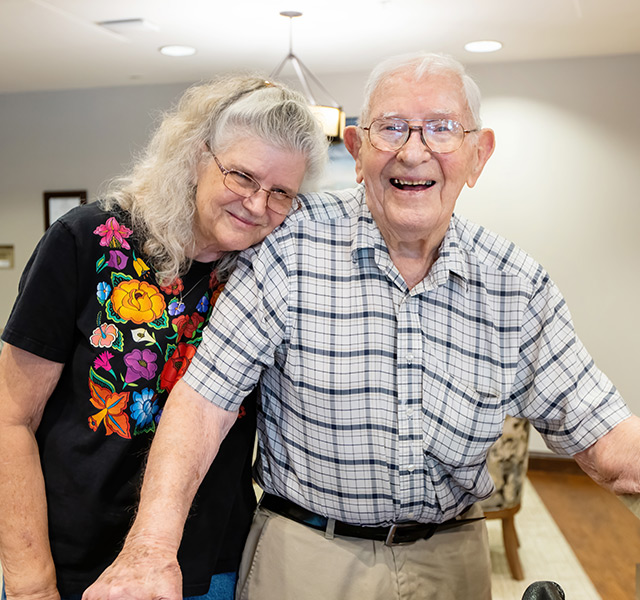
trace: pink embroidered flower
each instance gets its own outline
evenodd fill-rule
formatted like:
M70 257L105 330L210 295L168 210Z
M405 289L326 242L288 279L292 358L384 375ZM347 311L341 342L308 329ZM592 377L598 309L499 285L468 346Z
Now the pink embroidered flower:
M89 341L90 341L91 345L97 348L109 348L118 339L119 332L116 326L112 324L102 324L93 331Z
M93 233L101 236L100 245L111 248L118 248L131 249L126 239L132 234L132 230L128 229L126 226L119 224L115 217L110 217L105 224L100 225L95 229Z
M102 368L111 372L112 368L110 364L110 360L114 356L109 352L104 350L94 361L94 368L99 369L97 368Z

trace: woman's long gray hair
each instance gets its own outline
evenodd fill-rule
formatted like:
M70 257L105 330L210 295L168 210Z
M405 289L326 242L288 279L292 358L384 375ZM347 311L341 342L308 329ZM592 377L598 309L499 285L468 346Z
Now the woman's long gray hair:
M195 198L197 183L196 171L200 162L213 160L205 147L208 143L214 152L227 148L240 137L254 137L274 147L303 155L306 160L306 172L303 187L321 173L327 157L327 141L302 95L279 83L274 85L257 76L243 75L229 75L189 88L174 109L166 114L141 157L127 174L112 180L104 195L103 202L107 210L118 206L130 213L134 230L143 241L142 248L146 258L157 273L158 281L166 284L173 281L189 269L195 244L194 226L196 213ZM224 281L235 265L237 252L230 252L222 258L217 267L218 278Z

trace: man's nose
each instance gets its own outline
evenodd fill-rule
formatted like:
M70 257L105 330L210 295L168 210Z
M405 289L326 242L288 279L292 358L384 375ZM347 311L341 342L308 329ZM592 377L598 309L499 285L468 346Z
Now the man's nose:
M432 152L427 143L424 136L424 129L420 126L409 126L409 135L406 142L397 153L398 159L410 162L420 162L431 157ZM412 134L416 132L415 136Z

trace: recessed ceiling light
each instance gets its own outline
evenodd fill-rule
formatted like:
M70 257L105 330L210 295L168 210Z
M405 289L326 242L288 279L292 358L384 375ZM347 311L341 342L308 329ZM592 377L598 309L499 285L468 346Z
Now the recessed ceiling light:
M465 44L465 50L476 53L485 53L499 51L502 47L502 43L498 41L488 40L482 40L480 41L475 41Z
M196 49L190 46L176 45L168 45L160 48L159 51L164 55L168 56L179 57L190 56L196 53Z

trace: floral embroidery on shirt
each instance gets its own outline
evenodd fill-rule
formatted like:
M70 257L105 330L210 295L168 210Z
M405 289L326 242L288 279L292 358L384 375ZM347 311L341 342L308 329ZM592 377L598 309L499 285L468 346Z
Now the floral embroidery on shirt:
M89 372L90 403L98 410L89 416L88 425L93 431L128 439L136 435L153 433L157 426L166 397L187 369L202 338L202 332L211 308L223 287L213 273L200 279L187 292L182 277L167 286L155 282L152 270L143 258L136 255L133 231L112 216L94 230L99 246L106 248L96 262L96 270L101 279L96 286L96 326L88 340L97 351ZM188 295L200 285L199 294ZM203 296L202 289L208 280L208 287Z
M120 283L113 291L110 298L114 312L124 321L132 321L137 324L153 322L163 314L166 307L166 303L158 288L148 283L133 279Z
M90 401L96 408L100 409L99 412L89 417L89 425L95 432L102 423L105 427L106 435L110 435L116 433L122 437L127 438L131 437L128 417L124 411L129 401L129 392L125 392L117 393L110 389L101 385L89 379L89 387L91 394Z
M109 348L114 344L119 337L120 333L116 326L112 324L103 324L96 328L93 332L90 338L90 342L94 347L101 348Z
M196 346L180 342L168 359L167 359L160 378L160 387L166 391L170 392L186 371L196 351Z
M132 230L123 225L119 224L115 217L110 217L105 224L98 226L94 231L95 234L101 236L100 245L112 248L118 248L131 249L126 239L133 233Z

